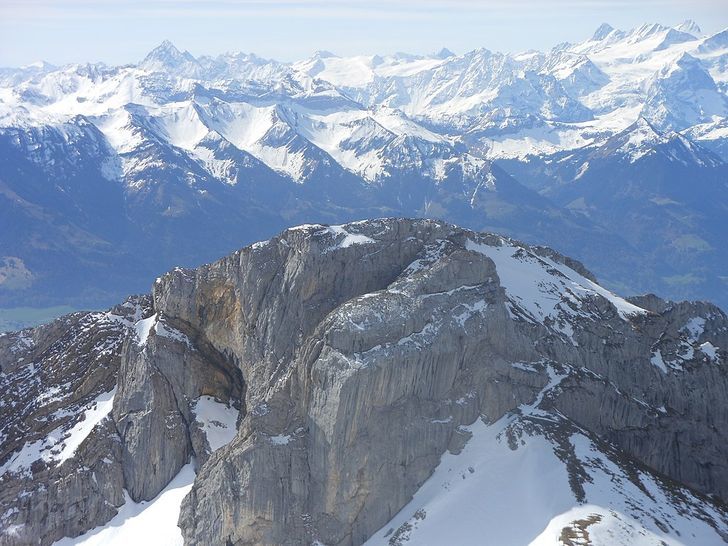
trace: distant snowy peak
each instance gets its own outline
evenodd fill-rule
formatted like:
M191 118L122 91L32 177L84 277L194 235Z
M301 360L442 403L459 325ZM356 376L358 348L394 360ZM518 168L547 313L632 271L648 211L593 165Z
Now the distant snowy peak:
M58 66L54 65L43 60L40 60L21 67L21 70L41 72L44 72L58 69Z
M701 28L692 20L688 19L683 22L674 28L679 31L690 34L696 37L699 37L703 34Z
M645 24L628 31L617 30L605 23L598 28L590 39L585 42L571 46L572 50L582 53L599 54L610 48L619 53L620 58L630 58L622 56L628 55L632 57L637 53L637 59L642 59L638 53L647 54L668 49L673 46L697 40L696 35L685 30L682 24L679 29L658 24Z
M624 130L608 140L604 145L604 149L609 150L610 154L618 151L629 157L632 162L654 151L657 146L665 144L670 141L670 137L659 132L655 128L651 123L641 116L637 121Z
M717 156L693 142L688 138L676 132L661 132L645 118L640 117L637 121L621 132L610 138L602 146L597 148L600 156L605 157L611 157L621 155L633 163L645 157L659 154L670 162L676 162L686 166L690 165L698 167L717 167L725 165Z
M594 33L592 37L592 41L600 41L606 38L608 35L614 31L614 27L613 27L607 23L602 23L597 29Z
M579 54L566 51L555 52L547 61L541 72L553 75L571 96L576 96L594 91L609 83L610 79L587 55Z
M694 141L698 141L700 145L710 150L715 153L725 161L728 161L728 119L723 118L718 121L696 125L683 133Z
M667 49L671 46L688 42L692 42L696 40L696 37L691 34L673 29L668 29L665 33L664 39L662 41L655 50L659 51Z
M708 53L721 52L728 49L728 28L705 39L698 49L699 53Z
M444 62L453 58L453 53L444 50L432 56L420 56L401 53L386 56L374 55L363 55L348 57L340 57L327 52L318 52L308 59L294 63L292 69L329 82L335 86L345 89L364 89L376 84L377 79L388 81L392 78L413 76L417 74L432 70Z
M440 59L445 59L456 56L454 52L453 52L447 48L442 48L441 50L434 54L434 57Z
M329 51L325 50L319 50L315 52L313 57L316 58L324 59L331 58L337 58L339 57L335 54Z
M112 180L117 179L113 167L114 153L101 131L84 116L76 116L66 122L30 128L18 128L12 127L0 128L0 137L8 140L18 153L47 171L49 176L61 178L64 174L97 168L103 177ZM100 157L103 163L98 164Z
M161 44L152 50L144 59L139 66L151 71L158 70L173 69L171 70L179 69L188 65L198 65L197 60L187 51L182 52L178 49L168 40L164 40Z
M682 53L670 63L662 67L651 80L642 114L650 119L662 129L682 130L697 124L709 122L728 115L728 101L700 60L688 53Z
M670 28L657 23L646 23L634 29L627 34L627 37L630 41L635 42L643 40L656 35L666 33L673 29Z

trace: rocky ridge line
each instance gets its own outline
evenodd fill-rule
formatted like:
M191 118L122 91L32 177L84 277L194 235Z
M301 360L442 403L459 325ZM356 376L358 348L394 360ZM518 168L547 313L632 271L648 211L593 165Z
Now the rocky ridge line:
M154 282L151 306L139 299L137 320L119 324L123 342L112 345L108 383L117 377L112 411L94 427L70 459L52 467L50 476L33 467L0 476L0 508L3 544L23 544L31 536L44 545L104 523L124 501L124 489L133 501L151 499L194 457L198 477L183 504L179 522L186 543L269 544L362 544L407 504L447 451L458 452L467 442L466 428L480 419L491 424L535 400L543 411L558 418L560 430L578 429L645 470L714 497L711 524L719 533L728 528L720 505L728 496L728 470L719 438L728 432L727 379L728 317L710 303L668 303L651 296L625 301L600 288L583 266L553 251L428 220L387 219L336 226L301 226L196 270L175 269ZM19 387L29 382L28 365L59 370L70 362L49 361L37 348L39 333L82 339L78 324L65 319L50 326L0 337L1 379ZM205 395L240 410L236 433L231 442L213 451L193 409ZM107 482L82 478L100 457L114 470L102 472ZM75 484L50 500L39 483L69 483ZM560 386L544 399L540 394L558 372ZM3 466L17 457L16 445L0 453ZM52 506L53 520L37 520L39 506ZM572 481L576 500L585 474L575 470ZM76 393L86 377L69 378ZM30 337L35 343L27 348L20 340ZM31 402L23 396L12 408Z

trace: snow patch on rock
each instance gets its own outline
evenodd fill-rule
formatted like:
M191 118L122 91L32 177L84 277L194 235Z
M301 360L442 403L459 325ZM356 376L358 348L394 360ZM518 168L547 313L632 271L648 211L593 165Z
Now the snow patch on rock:
M211 451L213 452L229 443L234 438L237 431L237 422L239 411L233 407L218 401L214 398L210 396L202 396L196 400L192 406L192 411L206 436Z
M71 428L59 427L43 438L32 442L26 442L20 451L13 455L0 469L0 476L6 473L27 472L34 461L40 460L54 464L61 464L75 455L77 449L89 435L96 425L109 415L113 407L113 402L116 389L110 391L102 394L97 397L86 406L79 420Z
M155 314L145 319L139 320L135 325L136 336L136 340L139 346L144 346L146 343L150 332L159 317Z

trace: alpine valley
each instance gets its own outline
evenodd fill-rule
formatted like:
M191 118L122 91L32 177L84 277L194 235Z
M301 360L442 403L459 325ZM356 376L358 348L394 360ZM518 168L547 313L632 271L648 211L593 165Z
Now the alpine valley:
M651 291L669 299L700 298L728 308L728 30L706 37L692 21L673 28L650 23L624 32L604 24L585 42L560 44L549 51L503 54L481 49L458 55L444 49L437 54L339 57L326 51L292 64L240 53L196 57L166 41L135 65L86 64L57 67L44 63L0 70L0 307L58 305L93 308L108 307L128 294L146 291L150 279L175 266L195 267L295 224L340 223L356 219L395 216L439 218L471 229L493 231L535 244L548 245L589 264L605 287L629 294Z

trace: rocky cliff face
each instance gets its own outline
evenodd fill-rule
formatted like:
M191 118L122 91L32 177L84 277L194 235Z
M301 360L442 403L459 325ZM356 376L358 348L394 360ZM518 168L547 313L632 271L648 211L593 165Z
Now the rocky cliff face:
M652 296L623 300L600 287L582 265L550 250L437 222L391 219L334 226L301 226L196 270L176 269L154 282L152 300L137 298L108 313L72 316L41 328L0 337L2 436L0 491L0 544L49 543L105 523L125 501L151 500L192 460L197 478L181 506L179 526L187 544L362 544L388 524L430 477L446 452L459 453L468 443L474 427L509 422L502 437L515 453L536 436L546 439L565 466L575 505L593 502L593 473L608 466L578 453L576 437L586 438L641 491L649 478L676 512L654 514L632 501L630 518L666 537L680 535L675 518L706 527L698 530L717 543L728 538L728 466L721 438L728 436L728 317L717 308L706 303L669 303ZM234 415L222 442L204 411L207 403ZM405 543L413 524L406 521L381 539L392 544Z
M113 421L107 418L114 398L123 341L128 330L145 314L150 312L150 297L130 299L106 313L77 313L38 328L0 336L0 502L0 542L4 544L46 544L66 535L74 536L111 518L124 502L124 482L120 460L120 443Z

